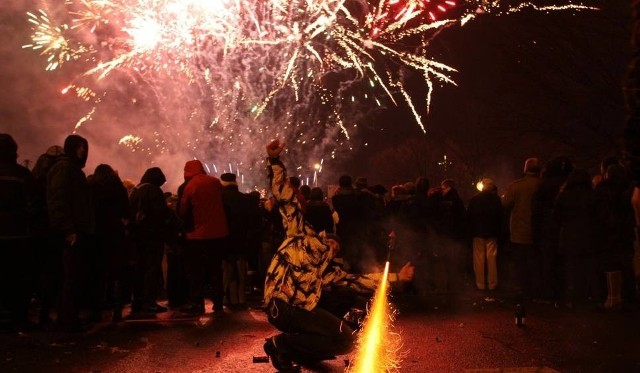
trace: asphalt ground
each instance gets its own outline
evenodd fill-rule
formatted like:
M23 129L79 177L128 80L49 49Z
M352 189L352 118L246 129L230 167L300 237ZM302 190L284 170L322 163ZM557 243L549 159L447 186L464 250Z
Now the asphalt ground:
M640 372L640 312L634 307L608 312L589 306L575 309L557 308L551 304L526 304L526 327L517 327L514 321L515 297L508 293L491 294L494 300L485 300L487 294L472 289L452 294L396 294L389 298L397 313L389 335L397 344L398 372ZM0 372L195 372L275 372L270 363L254 363L254 359L265 356L262 346L265 338L278 332L266 321L266 316L259 307L259 296L254 295L249 309L236 311L225 308L224 315L207 314L198 318L181 318L168 311L151 320L135 320L112 323L106 311L102 322L81 333L66 333L37 329L25 332L6 331L0 334ZM301 372L344 372L354 357L353 353L310 367L303 367Z

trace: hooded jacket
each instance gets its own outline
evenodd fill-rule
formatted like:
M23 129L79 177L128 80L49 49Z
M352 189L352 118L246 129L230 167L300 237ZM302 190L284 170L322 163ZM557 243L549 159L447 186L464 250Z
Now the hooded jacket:
M229 231L224 209L223 198L223 187L219 179L212 176L207 175L202 164L198 159L186 162L184 169L184 178L186 182L180 203L180 209L179 214L182 220L193 222L193 229L186 234L187 240L196 240L213 239L225 237L229 234Z
M32 175L29 170L22 166L17 164L17 145L11 136L7 134L0 134L0 240L19 238L27 236L32 224L32 217L34 197L34 181Z
M137 238L150 239L164 239L170 221L171 211L165 201L164 194L161 188L166 179L160 168L154 167L146 170L142 177L139 185L134 188L129 199L133 218L136 226L135 230Z
M77 233L93 234L95 229L94 214L90 190L86 180L86 176L82 169L86 162L88 151L88 141L77 135L69 135L64 143L65 154L60 156L47 175L46 199L51 228L67 235ZM83 158L78 158L77 151L81 145L85 146L86 152Z
M286 170L282 162L276 158L269 158L268 162L271 190L278 203L286 233L285 239L272 258L267 271L264 290L264 304L268 305L273 299L279 299L291 305L310 311L316 307L320 299L324 287L332 285L345 286L357 291L370 291L376 288L381 278L381 273L362 275L349 274L339 266L335 265L334 256L327 243L327 236L325 232L316 233L311 226L305 222L301 206L298 200L298 195L286 180ZM394 282L398 280L397 274L389 273L389 281Z

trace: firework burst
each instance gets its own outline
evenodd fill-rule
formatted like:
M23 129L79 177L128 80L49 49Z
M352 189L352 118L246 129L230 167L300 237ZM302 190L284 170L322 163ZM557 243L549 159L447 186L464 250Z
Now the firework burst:
M200 158L211 158L204 147L224 147L228 153L242 153L276 135L300 146L302 158L309 158L309 145L318 150L316 160L328 152L334 156L341 143L350 139L350 130L373 108L404 103L409 107L422 131L434 87L438 83L455 84L452 75L455 69L428 57L428 42L445 28L469 21L481 13L504 13L521 10L529 5L503 9L498 1L458 4L459 0L71 0L66 0L64 21L56 21L43 9L27 14L33 30L32 43L25 46L37 50L47 58L47 70L55 70L72 61L84 64L85 72L67 87L88 87L100 82L101 95L94 93L98 88L73 89L84 101L93 100L93 108L77 122L79 126L91 119L99 102L109 91L122 92L121 85L135 88L126 90L130 102L152 102L160 124L152 131L157 151L170 153L185 148ZM427 91L426 100L416 102L405 88L407 76L420 78ZM572 5L571 9L586 8Z

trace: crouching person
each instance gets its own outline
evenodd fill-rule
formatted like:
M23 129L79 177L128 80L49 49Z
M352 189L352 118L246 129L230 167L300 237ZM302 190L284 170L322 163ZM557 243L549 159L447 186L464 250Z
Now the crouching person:
M269 322L282 332L267 339L264 348L274 367L280 371L293 371L298 370L294 363L303 365L331 358L335 356L348 353L353 349L355 340L354 332L349 325L338 316L318 306L323 288L334 283L361 289L374 290L383 274L355 275L346 273L338 266L330 265L340 249L340 243L337 237L316 232L305 220L296 193L286 177L286 169L278 157L285 147L277 139L267 145L268 157L267 161L272 192L278 203L286 234L285 239L273 257L267 271L264 294L265 309ZM414 267L408 262L398 273L390 276L390 280L409 281L413 278Z

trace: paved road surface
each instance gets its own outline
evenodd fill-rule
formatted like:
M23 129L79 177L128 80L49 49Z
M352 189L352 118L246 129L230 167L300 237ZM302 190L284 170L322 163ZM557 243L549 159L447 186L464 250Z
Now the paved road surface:
M402 343L400 351L403 356L399 371L411 373L444 372L640 372L640 312L633 310L606 313L592 310L571 311L537 304L527 306L527 328L519 328L514 325L514 302L507 296L494 302L484 302L484 295L472 291L455 296L418 297L409 295L396 296L393 301L400 310L393 326ZM274 372L270 364L253 363L253 356L263 356L262 346L264 339L276 332L259 308L243 311L226 311L223 317L208 315L197 320L165 321L171 314L160 315L158 322L123 322L115 325L105 321L84 334L63 334L42 331L0 334L0 372L147 372L151 373L174 372L212 373L217 372ZM343 372L352 355L340 357L303 371Z

